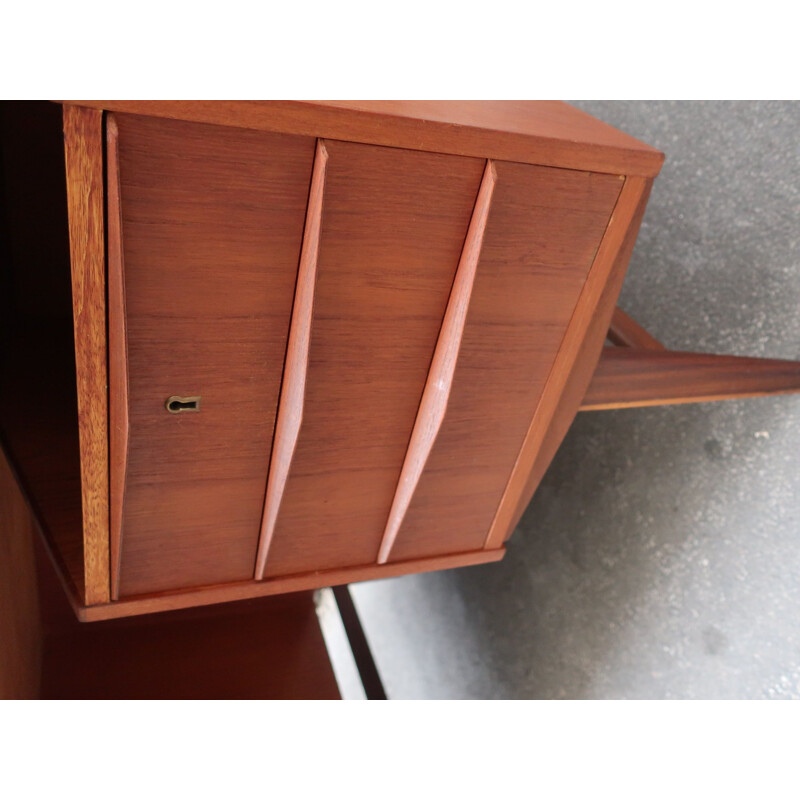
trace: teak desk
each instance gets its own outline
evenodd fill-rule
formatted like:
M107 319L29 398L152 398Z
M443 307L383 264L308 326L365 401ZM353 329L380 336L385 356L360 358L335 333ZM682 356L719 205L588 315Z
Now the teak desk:
M228 102L71 101L4 105L3 116L4 290L0 422L4 447L36 515L48 551L79 620L93 621L300 591L361 580L496 561L578 410L695 401L800 390L798 363L668 352L615 306L662 153L564 104L551 102Z

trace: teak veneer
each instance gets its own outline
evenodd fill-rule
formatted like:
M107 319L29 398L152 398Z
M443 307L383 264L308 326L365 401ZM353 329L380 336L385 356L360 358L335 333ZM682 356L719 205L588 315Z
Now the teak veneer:
M30 502L47 551L79 619L92 621L250 599L375 578L496 561L578 411L800 391L797 363L670 352L615 306L662 154L564 104L545 102L220 102L72 101L4 105L2 118L5 317L3 322L0 430L9 461ZM26 645L29 662L40 656Z

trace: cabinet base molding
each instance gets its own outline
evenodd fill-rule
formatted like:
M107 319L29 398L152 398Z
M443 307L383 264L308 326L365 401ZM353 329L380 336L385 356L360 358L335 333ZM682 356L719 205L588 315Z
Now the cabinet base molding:
M489 563L501 560L505 554L505 546L501 548L376 565L371 565L322 571L261 581L252 581L208 587L174 593L161 593L124 598L116 602L86 607L76 605L73 610L81 621L90 622L256 598L378 579Z

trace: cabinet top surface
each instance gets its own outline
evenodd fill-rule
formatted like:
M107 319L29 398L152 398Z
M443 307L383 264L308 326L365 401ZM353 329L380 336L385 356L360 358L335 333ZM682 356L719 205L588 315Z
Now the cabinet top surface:
M663 153L563 102L522 100L504 101L356 100L334 101L181 101L109 100L105 101L64 101L72 104L96 107L108 110L238 127L339 139L411 149L499 159L567 168L629 175L656 176L663 162Z

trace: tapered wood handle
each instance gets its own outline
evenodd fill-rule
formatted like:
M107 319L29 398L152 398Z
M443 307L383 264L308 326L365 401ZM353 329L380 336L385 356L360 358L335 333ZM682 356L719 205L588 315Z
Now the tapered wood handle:
M481 184L430 368L378 555L378 563L383 564L388 561L393 546L443 421L451 389L464 328L496 179L496 170L491 160L487 160Z
M328 155L323 141L318 139L315 155L302 245L281 391L271 457L255 570L255 580L263 580L270 546L272 541L280 507L302 422L308 362L322 213L325 178Z
M118 129L114 114L108 113L106 121L107 241L108 323L108 345L110 446L110 540L111 600L118 600L122 551L124 502L127 473L129 440L129 389L124 264L122 232Z

